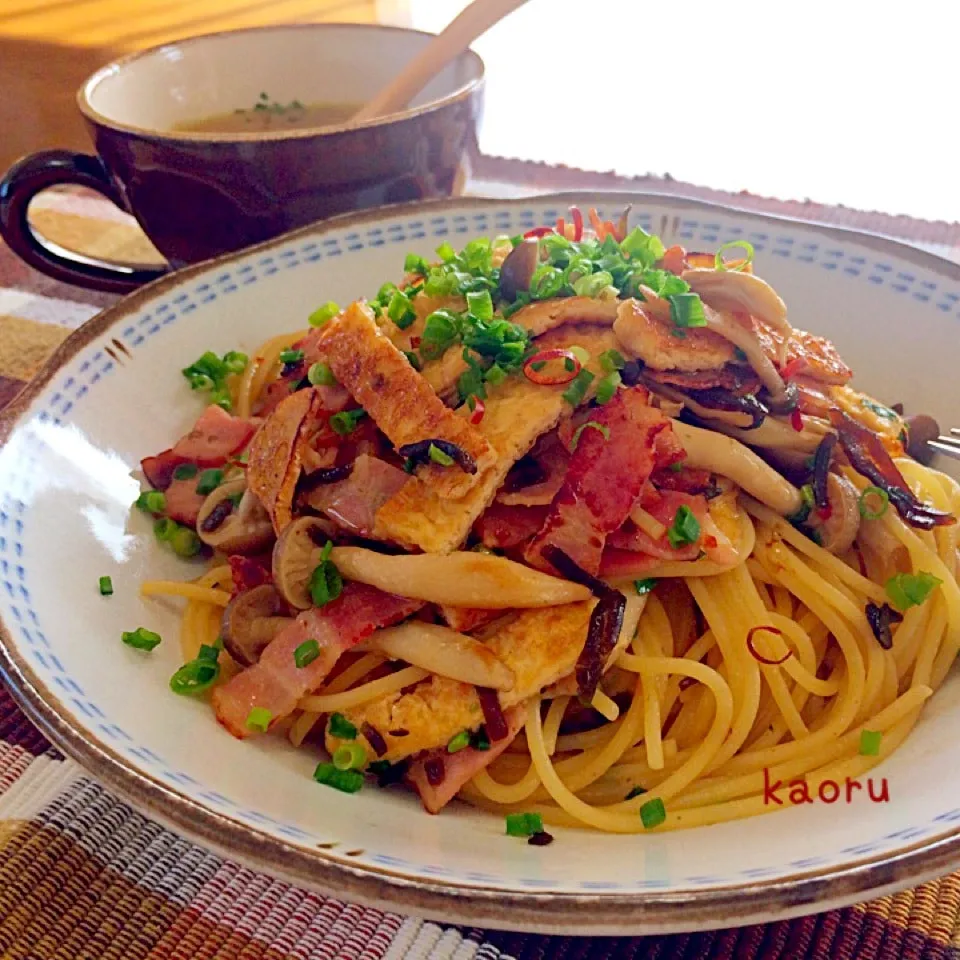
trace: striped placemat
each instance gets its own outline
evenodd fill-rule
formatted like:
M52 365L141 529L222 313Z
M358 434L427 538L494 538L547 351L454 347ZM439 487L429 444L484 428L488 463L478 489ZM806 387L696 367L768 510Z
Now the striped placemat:
M960 873L861 905L787 922L668 937L574 939L462 929L357 907L301 890L216 856L152 822L112 796L57 751L32 727L0 684L0 956L6 960L382 960L590 960L763 958L855 958L859 960L960 960ZM472 192L499 195L572 188L629 188L670 192L886 233L960 261L960 226L705 190L653 177L635 180L487 157ZM70 331L116 298L54 283L28 269L0 244L0 409ZM44 196L31 211L36 223L59 242L98 256L148 260L157 256L129 220L99 199L64 191Z

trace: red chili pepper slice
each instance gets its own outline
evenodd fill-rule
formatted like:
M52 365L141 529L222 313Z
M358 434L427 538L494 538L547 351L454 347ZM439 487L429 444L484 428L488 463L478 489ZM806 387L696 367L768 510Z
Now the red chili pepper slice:
M803 429L803 422L799 408L792 411L790 418L790 423L794 430L801 433Z
M576 378L582 368L582 364L573 352L560 348L555 348L537 353L528 360L524 366L523 371L524 375L532 382L539 385L556 385L568 383ZM563 360L564 364L560 371L553 373L549 372L547 368L534 369L534 365L547 364L555 360ZM573 370L568 370L568 360L573 362Z
M471 401L473 405L471 414L469 418L469 422L474 425L479 424L483 418L485 413L485 405L482 399L474 395Z
M793 651L789 649L783 657L775 660L762 656L756 649L754 644L753 637L757 632L764 631L772 633L778 636L782 636L782 631L772 626L766 625L762 625L751 628L747 635L746 644L751 655L761 664L773 666L782 664L793 655Z
M539 238L554 233L555 231L554 227L550 226L541 226L539 227L535 227L529 230L523 235L525 239L532 238Z
M421 336L412 336L410 342L412 348L417 349L420 347L422 340Z
M801 357L795 357L784 365L780 371L781 377L786 380L791 378L796 375L805 363L805 358Z
M571 206L569 209L573 222L575 233L573 238L575 242L581 242L583 235L583 217L580 209L576 206Z

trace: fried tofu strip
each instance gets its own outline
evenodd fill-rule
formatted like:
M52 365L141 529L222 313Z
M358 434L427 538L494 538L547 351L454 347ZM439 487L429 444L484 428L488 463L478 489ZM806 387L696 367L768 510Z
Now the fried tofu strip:
M345 716L360 730L368 723L383 737L388 752L379 758L393 762L445 743L461 731L477 729L484 721L475 686L433 675L408 693L396 693L346 711ZM504 709L522 702L573 671L586 638L590 615L597 600L592 598L581 602L523 612L487 640L489 650L515 674L514 689L499 692L499 700ZM327 749L335 750L340 741L327 735ZM358 742L368 746L361 733Z
M496 453L496 460L466 495L453 500L428 479L414 478L378 511L373 537L429 552L448 553L456 549L467 536L473 524L495 497L512 465L529 451L539 436L555 427L563 415L572 409L561 396L566 387L536 385L522 376L513 376L490 394L483 419L477 427ZM579 344L592 355L587 367L595 374L599 371L597 359L602 352L618 345L612 331L579 326L562 328L544 338L543 348Z
M461 496L477 484L497 458L494 449L478 430L445 406L426 380L413 368L403 354L379 329L369 308L359 300L327 324L318 345L319 355L329 365L337 379L363 407L379 428L397 448L426 439L443 439L455 444L472 457L477 467L476 473L469 474L457 466L426 465L418 473L437 492L446 497Z

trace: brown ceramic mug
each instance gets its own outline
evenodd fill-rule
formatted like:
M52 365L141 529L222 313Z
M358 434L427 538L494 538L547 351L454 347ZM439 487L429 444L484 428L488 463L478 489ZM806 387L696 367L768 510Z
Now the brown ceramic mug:
M483 97L483 63L469 50L430 82L408 110L364 124L297 128L292 125L300 104L362 103L384 85L431 39L427 33L383 26L326 24L289 25L207 34L122 58L96 72L79 90L78 105L93 135L97 156L47 150L19 160L0 182L0 235L23 260L60 281L122 293L180 266L229 252L316 220L349 210L454 193L463 181L475 144ZM59 183L92 187L134 217L169 264L154 268L100 261L67 251L36 234L27 219L28 204L40 191ZM181 125L244 110L252 128L235 132L183 132ZM258 130L264 112L273 110L269 128Z

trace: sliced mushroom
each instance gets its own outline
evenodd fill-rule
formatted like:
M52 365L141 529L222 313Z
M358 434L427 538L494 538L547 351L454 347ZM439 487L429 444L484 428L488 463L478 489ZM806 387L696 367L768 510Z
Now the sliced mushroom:
M507 256L502 263L500 277L500 293L503 299L510 301L514 301L519 293L529 291L531 280L539 264L539 241L535 238L528 238L520 242Z
M239 554L254 553L268 546L274 535L269 517L255 496L248 490L245 477L222 483L208 495L199 512L197 520L197 530L201 540L211 547L225 553Z
M313 605L309 587L311 577L320 560L322 547L329 538L329 524L316 517L301 517L286 527L274 547L272 561L272 572L275 585L283 598L296 609L306 609Z
M788 336L794 332L787 320L787 309L783 301L771 286L756 275L737 270L723 270L696 268L685 270L680 277L708 304L718 310L742 311L748 313Z
M859 494L852 482L842 475L829 473L827 483L829 511L827 518L823 519L815 507L807 521L808 525L819 533L822 547L836 555L842 555L851 547L859 531L860 525Z
M291 618L282 615L284 608L280 595L272 585L265 584L239 594L225 608L222 619L221 634L225 649L235 661L244 666L251 666L257 662L262 652L278 633L292 622Z

